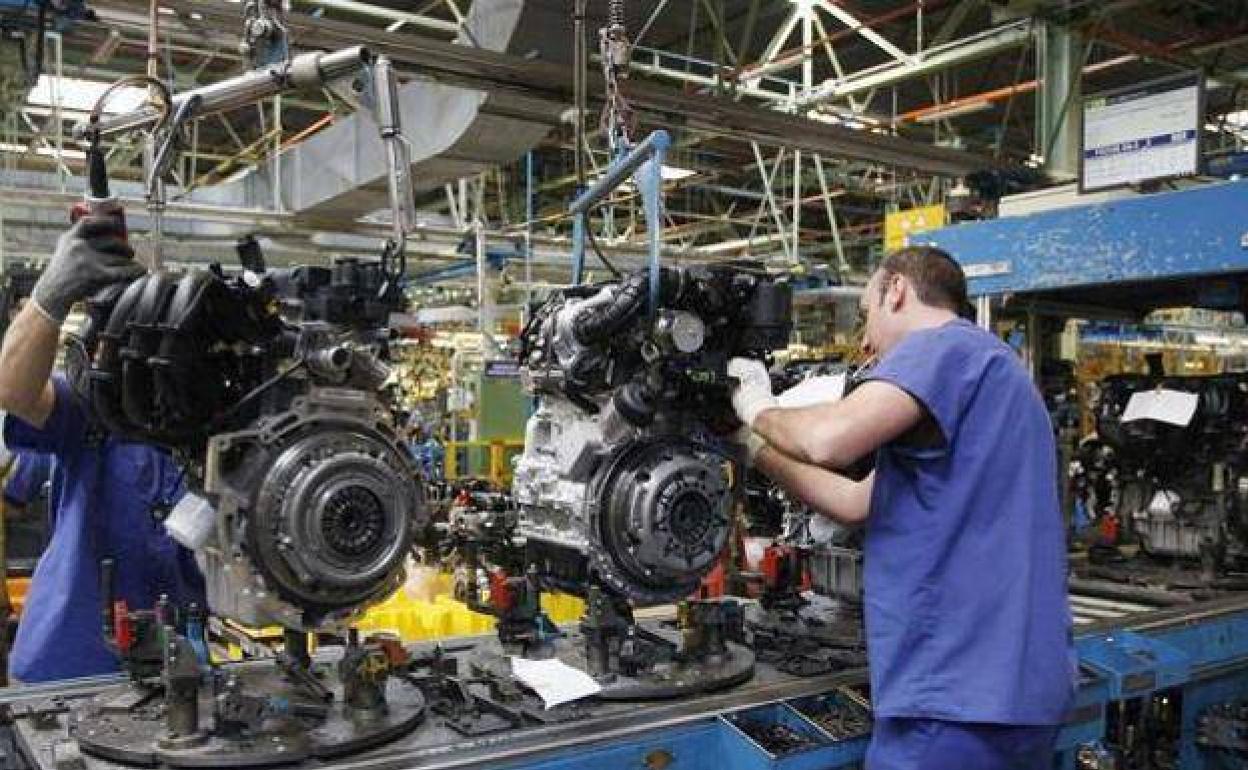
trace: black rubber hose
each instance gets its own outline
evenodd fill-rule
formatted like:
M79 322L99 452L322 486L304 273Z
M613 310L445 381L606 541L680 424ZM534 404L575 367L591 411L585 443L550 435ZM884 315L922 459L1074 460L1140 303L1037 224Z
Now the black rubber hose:
M611 300L603 304L590 307L576 317L573 331L577 342L583 345L590 345L613 336L632 320L645 308L649 287L648 270L641 270L630 275L620 284ZM679 296L684 283L684 271L668 268L660 268L660 282L659 303L669 303Z
M91 406L94 415L109 432L125 435L130 433L132 429L127 423L122 405L123 377L121 351L129 320L150 278L151 274L140 277L127 287L113 308L103 329L98 335L98 345L90 374Z
M590 244L597 257L612 275L617 279L621 278L623 274L605 255L602 251L593 233L593 227L587 227L586 232Z
M176 281L167 273L154 273L147 283L128 324L128 345L121 350L123 382L122 405L127 421L138 429L134 437L162 443L162 439L155 430L155 382L149 358L157 354L160 338L159 325L176 287Z
M612 399L617 412L629 423L639 428L644 428L652 423L657 412L657 392L651 380L651 373L644 369L638 372L629 382L615 392Z
M29 87L34 87L43 73L45 63L44 40L47 28L47 20L48 6L51 0L39 0L36 21L36 38L34 59L32 68L26 72Z
M212 342L205 334L203 319L215 290L221 288L220 280L211 272L200 270L186 275L179 280L160 326L161 337L155 357L150 359L154 386L154 401L157 429L175 442L192 437L208 428L211 418L220 408L223 372L207 373L202 371L204 347Z

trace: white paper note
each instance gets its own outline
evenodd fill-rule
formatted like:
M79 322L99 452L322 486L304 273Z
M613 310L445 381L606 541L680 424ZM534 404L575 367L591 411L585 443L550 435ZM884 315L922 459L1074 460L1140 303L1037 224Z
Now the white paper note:
M1189 425L1197 408L1199 399L1197 394L1161 388L1153 390L1141 391L1132 394L1122 415L1121 422L1129 422L1141 419L1150 419L1182 427Z
M601 692L602 686L585 672L571 666L557 659L541 660L532 660L512 655L511 660L513 674L524 684L536 692L542 699L547 709Z
M785 391L778 396L779 405L784 408L801 408L823 403L837 401L843 396L846 380L846 374L842 373L834 375L821 375L808 378L797 385Z
M814 512L809 519L808 528L809 535L816 544L823 545L831 542L836 535L843 531L844 527L827 517Z

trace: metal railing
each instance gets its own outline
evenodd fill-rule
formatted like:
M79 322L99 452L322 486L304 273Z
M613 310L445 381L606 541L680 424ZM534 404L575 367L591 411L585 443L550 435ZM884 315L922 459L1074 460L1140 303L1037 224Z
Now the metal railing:
M471 441L448 441L445 445L444 476L448 481L470 475L468 470L471 465L471 458L470 454L472 450L485 450L488 454L486 478L497 487L505 487L510 485L512 474L511 457L523 450L524 442L522 438L515 439L495 439Z

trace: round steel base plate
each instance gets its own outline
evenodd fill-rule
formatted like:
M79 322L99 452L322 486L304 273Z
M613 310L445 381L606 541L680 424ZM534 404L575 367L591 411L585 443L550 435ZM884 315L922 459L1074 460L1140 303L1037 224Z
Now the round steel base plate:
M75 735L83 752L115 762L150 767L189 768L263 767L338 756L373 748L406 734L419 725L425 715L425 700L417 688L393 677L387 684L387 707L383 713L352 713L343 706L341 685L334 674L327 671L321 682L335 694L326 717L279 716L267 719L259 730L229 737L213 735L211 687L200 688L200 726L204 739L197 741L169 741L166 737L163 700L158 696L144 698L144 692L134 685L125 685L105 692L94 698L76 718ZM246 692L281 697L293 703L308 703L310 697L275 670L259 668L236 672Z
M725 653L686 661L678 660L656 661L651 667L631 677L618 672L596 677L603 690L594 697L609 701L660 700L726 689L746 682L754 675L755 654L746 647L729 642ZM585 653L585 640L578 634L574 633L568 637L551 641L540 650L529 653L531 657L542 659L557 658L572 667L589 672L589 667ZM510 676L510 656L495 639L477 646L470 658L472 668L501 676Z
M836 648L856 649L865 646L861 612L855 608L841 607L805 607L795 612L767 611L757 604L745 607L745 626L750 635L811 641L818 644Z

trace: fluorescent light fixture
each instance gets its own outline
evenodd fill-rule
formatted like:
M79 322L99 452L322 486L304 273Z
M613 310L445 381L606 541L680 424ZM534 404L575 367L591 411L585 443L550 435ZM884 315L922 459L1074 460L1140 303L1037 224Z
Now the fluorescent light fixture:
M865 131L874 131L885 126L884 122L868 114L849 111L843 109L823 107L825 108L808 113L808 118L835 125L841 125L852 130Z
M703 246L697 246L693 249L696 253L706 255L715 255L742 250L751 250L776 243L783 243L785 234L776 233L747 238L729 240Z
M16 154L26 154L30 150L27 146L16 143L0 142L0 152ZM85 160L85 152L81 150L72 148L63 148L59 155L64 159L79 160ZM35 150L36 154L48 157L57 157L58 153L54 147L41 147Z
M61 109L86 112L92 109L99 98L111 84L106 82L67 77L60 78L58 83L56 78L47 74L42 74L27 96L27 104L53 108L57 106L55 97L59 94ZM131 111L141 106L146 99L145 89L131 86L122 86L115 90L105 106L105 113L118 113Z
M1226 335L1221 334L1197 333L1195 336L1195 342L1201 345L1222 346L1231 344L1231 339Z
M122 42L122 37L119 31L115 29L110 29L104 39L91 54L90 61L96 64L101 64L110 60Z
M820 111L813 111L807 114L808 119L815 120L828 124L837 125L841 124L842 120L837 115Z
M946 107L938 107L917 117L916 121L920 123L931 123L936 121L985 111L992 108L992 103L986 99L961 103L954 103Z
M85 151L76 149L64 148L59 152L59 156L65 159L85 160L86 155ZM41 147L36 150L37 154L50 157L57 157L58 153L55 147Z
M694 170L668 165L664 164L661 168L661 178L666 181L673 181L687 178L696 174Z
M660 173L662 181L677 181L689 178L697 174L695 170L664 164L661 168ZM631 177L618 185L617 189L626 192L632 192L636 189ZM595 182L605 174L600 174L591 181Z
M219 183L222 185L227 185L241 180L253 172L252 167L244 167L225 178Z

